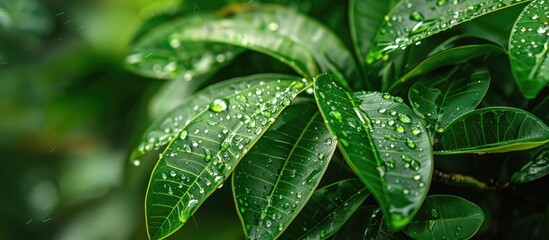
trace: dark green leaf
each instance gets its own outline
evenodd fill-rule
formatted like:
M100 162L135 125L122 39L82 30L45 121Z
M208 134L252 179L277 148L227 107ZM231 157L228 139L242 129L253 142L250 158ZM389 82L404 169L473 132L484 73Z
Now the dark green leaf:
M416 239L467 239L471 237L477 232L484 220L484 214L481 208L469 201L460 197L448 195L434 195L426 197L425 201L416 215L410 223L404 230L405 233Z
M336 232L356 210L369 195L369 192L359 180L354 179L343 180L322 188L316 191L296 218L284 233L282 238L287 239L326 239Z
M438 144L434 145L437 154L478 153L494 153L523 150L533 148L549 142L549 128L535 116L525 111L519 109L503 107L490 107L476 110L468 113L454 120L444 129L439 130L443 132Z
M400 231L398 232L393 231L387 227L383 220L384 218L380 212L379 208L373 210L372 214L369 216L369 220L367 224L364 233L364 237L361 239L376 240L406 240L410 238Z
M410 102L415 112L420 118L424 120L427 127L432 133L437 129L443 129L450 122L458 117L475 109L482 100L487 91L490 84L490 74L488 70L484 68L474 68L470 67L456 67L452 71L437 73L424 77L413 85L410 89L408 94Z
M413 78L426 74L438 68L446 66L456 65L468 62L472 59L492 53L497 52L504 52L505 50L498 46L491 44L482 44L480 45L470 45L452 48L435 54L424 60L402 77L389 88L389 91L395 90L402 84Z
M391 5L389 0L351 0L349 4L349 18L351 34L357 56L363 70L365 73L367 68L366 57L374 39L375 35L385 16L389 12Z
M243 224L245 233L248 239L273 239L277 238L301 210L313 193L329 163L336 146L335 141L328 131L314 102L306 101L290 105L278 118L273 125L242 160L235 170L232 178L234 195L238 212Z
M204 23L194 24L175 30L169 41L177 41L183 45L186 41L220 43L242 47L270 55L292 67L295 71L308 78L315 76L321 71L331 71L337 73L340 79L358 79L357 70L352 56L335 34L317 22L293 10L277 7L243 7L246 11L239 12L232 18L210 21Z
M513 174L511 178L511 183L516 184L525 183L533 181L543 177L549 173L549 149L545 149L538 154L533 160L528 163L519 171Z
M161 239L171 234L185 223L211 193L220 187L239 161L255 143L281 112L297 94L311 85L296 77L281 75L256 75L249 77L227 81L211 87L195 96L203 100L193 105L184 105L167 114L165 118L159 119L157 123L169 123L167 128L171 130L174 123L179 123L177 132L168 143L152 173L147 192L146 202L147 230L151 239ZM190 107L194 113L188 115L184 114Z
M201 42L188 42L182 43L178 40L170 37L174 32L180 29L203 24L208 21L214 21L214 16L203 14L205 15L191 16L176 19L163 24L143 36L135 43L126 57L126 61L130 70L142 75L155 78L170 79L190 80L194 77L213 72L229 63L233 58L244 50L237 47L215 43Z
M369 219L374 211L379 211L379 208L376 206L363 206L356 210L353 214L339 230L333 235L332 240L347 240L364 239L364 233L368 226Z
M396 6L391 11L386 17L382 25L377 34L373 45L370 49L367 58L367 62L371 63L380 59L389 53L397 49L403 49L412 44L420 41L425 38L453 27L459 24L488 13L521 3L527 1L505 0L497 1L475 0L461 1L463 0L435 0L431 1L419 0L403 0Z
M384 214L388 219L388 224L394 229L399 229L405 226L418 209L426 194L431 178L433 165L432 150L428 132L412 110L404 104L400 98L393 97L388 94L358 92L353 94L345 91L335 81L331 75L323 74L316 79L315 90L315 96L322 114L331 132L337 136L340 149L351 167L372 193L380 205Z
M512 68L518 87L526 98L531 99L535 98L539 93L549 82L549 10L548 3L544 0L534 0L526 7L517 20L513 28L509 41L509 55Z
M50 12L48 12L48 8L44 5L42 1L34 0L4 0L0 2L0 30L4 31L7 30L11 30L31 32L37 34L45 34L50 32L53 28L53 23Z

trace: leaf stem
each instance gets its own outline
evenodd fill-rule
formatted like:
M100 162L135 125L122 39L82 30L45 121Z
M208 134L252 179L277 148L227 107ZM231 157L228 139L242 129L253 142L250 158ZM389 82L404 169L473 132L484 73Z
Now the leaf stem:
M433 181L440 183L461 186L466 186L476 188L476 189L488 192L500 192L511 187L510 183L506 183L502 185L492 180L491 179L489 183L483 182L471 176L464 175L455 173L445 173L435 169L433 175L434 176Z

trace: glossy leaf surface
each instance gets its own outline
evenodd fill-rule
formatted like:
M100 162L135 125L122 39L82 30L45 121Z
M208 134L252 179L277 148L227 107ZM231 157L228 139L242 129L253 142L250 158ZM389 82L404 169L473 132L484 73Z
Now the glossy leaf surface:
M398 87L409 80L428 73L438 68L465 63L471 60L491 53L500 52L504 52L504 49L498 46L491 44L483 44L479 45L468 45L449 49L435 54L429 57L424 60L403 76L389 88L389 91L395 90Z
M545 149L538 154L532 161L528 163L524 166L517 172L512 175L511 179L511 183L516 184L525 183L533 181L543 177L549 173L549 149Z
M485 14L518 4L527 1L505 0L497 1L475 0L435 0L431 1L419 0L403 0L390 11L378 32L373 45L370 49L366 60L371 63L380 59L389 53L397 49L403 49L410 45L418 42L425 38Z
M394 229L399 229L405 226L418 209L427 192L432 174L432 150L429 135L421 122L409 107L402 103L402 99L393 97L388 94L359 92L353 94L346 91L336 83L331 75L323 74L316 79L315 90L315 96L322 114L331 132L337 136L340 149L352 169L372 193L380 205L384 214L388 219L388 224Z
M146 211L148 232L151 239L161 239L171 234L186 222L210 194L220 187L239 161L255 143L281 112L297 94L311 85L295 77L283 75L256 75L250 77L227 81L211 87L198 96L209 100L190 106L195 113L193 117L181 120L185 125L181 127L175 137L170 140L151 175L146 200ZM178 120L186 116L176 114L182 109L176 109L158 122L172 122L174 114Z
M271 127L242 160L236 168L232 178L235 201L246 235L248 239L276 239L299 212L310 198L324 173L329 163L336 146L336 142L329 133L314 102L306 100L291 105L282 113Z
M427 197L420 210L403 232L416 239L467 239L473 236L479 229L485 218L482 209L475 204L467 200L460 197L448 195L433 195Z
M204 42L182 42L170 38L171 34L179 29L194 25L204 24L205 21L213 21L215 18L209 15L199 15L199 16L179 18L158 26L140 38L132 47L126 58L126 62L131 70L142 75L155 78L168 79L177 79L189 81L194 77L212 72L224 66L240 53L244 50L234 46Z
M466 114L452 121L445 129L439 131L443 132L438 144L434 145L437 154L478 153L493 153L524 150L539 146L549 141L549 128L535 116L523 110L513 108L501 107L490 107L476 110Z
M372 240L406 240L410 238L401 231L395 232L391 230L385 225L381 211L377 206L365 206L358 209L345 224L336 234L333 238L333 240L353 240L357 239Z
M321 71L331 71L336 73L343 79L356 79L358 75L353 58L338 37L325 27L313 20L295 11L279 7L251 7L247 5L243 11L237 13L234 17L212 21L208 21L203 24L196 24L176 30L170 37L171 41L188 42L186 41L220 43L242 47L270 55L292 67L295 71L308 78L315 76Z
M482 100L488 89L490 84L490 74L488 70L484 68L460 67L456 67L452 71L432 74L422 78L410 88L408 95L411 104L414 111L420 118L424 120L427 127L432 133L437 129L444 128L450 122L456 118L475 109Z
M549 3L545 0L534 0L525 8L517 20L513 28L509 41L509 56L513 72L520 90L526 98L531 99L535 98L539 93L549 82Z
M362 66L364 71L367 69L366 56L371 46L377 31L383 21L384 17L389 11L391 6L390 1L386 0L351 0L349 4L349 18L351 34L357 56L359 61Z
M326 239L336 232L356 210L369 195L370 193L358 179L343 180L322 188L315 192L302 210L284 233L282 239Z

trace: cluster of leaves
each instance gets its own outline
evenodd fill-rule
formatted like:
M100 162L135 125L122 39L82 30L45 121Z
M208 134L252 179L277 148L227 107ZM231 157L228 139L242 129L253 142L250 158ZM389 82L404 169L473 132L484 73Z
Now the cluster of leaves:
M273 1L269 3L237 1L182 5L185 15L169 16L146 25L135 41L127 58L128 67L137 73L152 77L172 80L154 99L151 110L156 119L145 133L130 158L138 166L146 153L161 151L150 179L145 206L149 238L158 240L170 235L185 223L208 197L231 177L234 200L246 237L250 239L305 239L348 238L469 238L477 232L484 220L484 212L475 204L458 196L427 194L433 180L444 177L434 175L435 159L443 159L449 155L473 153L502 153L536 148L540 153L511 177L510 185L536 180L549 173L547 150L540 151L549 140L549 127L540 118L547 120L545 87L549 82L549 4L542 0L527 1L511 0L403 0L399 2L380 0L351 0L348 4L332 1L325 5L309 1ZM508 25L513 24L510 36L499 29L487 37L487 27L478 17L511 7L522 10L518 17L507 19ZM356 178L346 179L318 188L330 162L342 159ZM216 73L228 65L228 69L257 68L240 72L286 72L294 70L295 74L257 74L214 83L207 81L231 73ZM516 85L525 99L533 99L538 116L504 101L507 95L512 94ZM245 60L236 60L248 51L256 52L275 58L264 64L254 64L254 55ZM482 189L490 187L473 178L449 176L454 183L475 185ZM339 15L322 16L322 12L338 12L342 7L347 9L349 23ZM316 15L338 33L312 18ZM491 86L492 75L502 79ZM375 202L365 202L371 193ZM346 33L352 38L340 40Z

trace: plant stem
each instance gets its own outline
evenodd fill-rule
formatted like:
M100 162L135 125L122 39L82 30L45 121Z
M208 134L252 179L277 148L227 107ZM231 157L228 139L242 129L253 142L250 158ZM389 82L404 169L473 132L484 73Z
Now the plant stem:
M475 188L479 190L490 192L500 192L505 189L509 188L511 186L508 182L502 185L496 182L491 180L489 183L483 182L473 177L460 174L452 173L445 173L438 170L434 170L433 181L441 183L450 184L460 186L467 186Z

